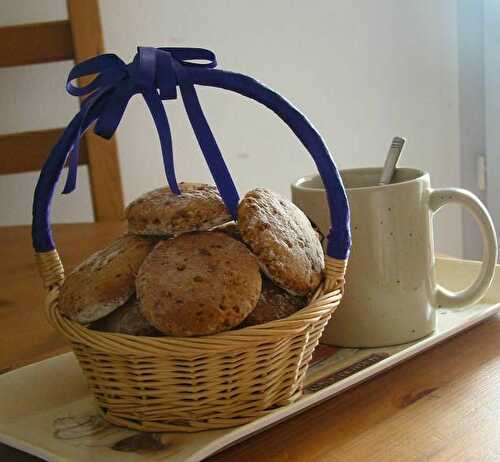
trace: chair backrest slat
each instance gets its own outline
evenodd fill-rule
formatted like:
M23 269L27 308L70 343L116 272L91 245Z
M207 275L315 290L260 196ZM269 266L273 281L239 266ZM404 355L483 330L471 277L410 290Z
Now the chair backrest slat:
M62 133L64 128L53 129L0 135L0 174L9 174L40 170L44 163L48 154ZM87 147L84 139L80 146L79 164L83 165L88 163Z
M74 55L70 22L67 20L62 21L58 21L10 26L0 28L0 67L10 67L22 65L42 63L73 59Z

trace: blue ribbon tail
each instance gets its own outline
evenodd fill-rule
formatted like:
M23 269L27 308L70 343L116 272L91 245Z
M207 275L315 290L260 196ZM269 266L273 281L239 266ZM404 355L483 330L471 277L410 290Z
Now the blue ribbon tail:
M196 136L199 145L219 191L233 219L237 221L237 212L239 201L239 196L229 171L205 117L195 90L194 86L190 80L186 71L181 65L175 65L182 97L187 114Z
M103 106L107 100L106 95L110 88L105 88L87 99L82 105L81 109L73 121L78 118L79 120L78 129L72 140L67 160L68 166L68 174L62 194L69 194L76 188L77 174L79 159L79 148L80 138L88 128L97 118Z
M142 94L152 116L159 136L165 173L170 189L176 194L181 194L177 181L175 173L174 164L172 143L171 132L167 116L162 102L156 90L142 92Z
M67 160L68 172L64 188L61 194L68 194L74 191L76 186L77 176L77 172L79 160L79 139L81 135L81 129L80 127L75 137L75 140L71 147Z

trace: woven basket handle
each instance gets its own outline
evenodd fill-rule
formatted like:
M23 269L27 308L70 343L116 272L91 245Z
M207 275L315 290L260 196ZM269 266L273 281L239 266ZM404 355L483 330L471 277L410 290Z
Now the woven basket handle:
M327 259L327 280L334 280L336 284L342 279L351 244L349 221L349 208L344 186L334 162L322 138L309 121L290 103L274 91L252 78L245 75L201 66L200 67L189 65L189 75L190 83L233 91L261 103L276 114L288 125L311 155L316 165L325 187L330 211L332 227L328 236L327 255L332 258ZM82 133L82 120L78 118L79 113L71 122L52 151L40 174L34 195L32 237L35 251L39 254L55 251L55 245L52 238L50 220L50 207L56 184L60 176L70 149ZM98 118L89 116L85 128ZM97 112L103 109L98 102L93 109ZM223 193L222 194L230 210L234 209L234 204L228 204ZM220 191L221 183L215 178ZM210 159L207 159L210 167Z

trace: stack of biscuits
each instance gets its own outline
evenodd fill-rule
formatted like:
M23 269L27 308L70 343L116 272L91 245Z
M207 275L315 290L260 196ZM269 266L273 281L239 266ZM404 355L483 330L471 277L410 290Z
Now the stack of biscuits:
M260 324L287 317L307 305L309 298L321 282L324 265L323 249L316 233L302 211L289 201L266 189L256 189L248 192L239 204L237 223L233 221L216 188L210 185L193 183L180 183L181 195L176 195L168 188L162 188L146 193L127 206L128 233L112 242L108 247L90 256L67 276L59 294L59 309L66 316L95 330L132 335L185 337L209 335L228 330Z

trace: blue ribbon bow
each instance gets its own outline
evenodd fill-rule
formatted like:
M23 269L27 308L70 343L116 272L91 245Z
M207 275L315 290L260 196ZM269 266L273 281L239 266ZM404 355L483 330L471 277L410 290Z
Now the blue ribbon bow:
M90 125L95 122L94 133L108 140L114 134L120 122L130 98L137 93L142 95L152 115L160 140L165 172L169 186L174 193L180 194L175 174L170 127L162 100L176 99L178 84L187 114L207 163L223 199L235 220L239 197L235 186L202 110L190 74L192 68L214 69L217 64L215 54L209 50L198 48L166 48L138 47L138 51L131 63L127 64L114 54L102 54L78 64L70 71L67 82L67 91L74 96L88 96L82 104L81 109L68 126L65 135L71 138L69 144L70 148L67 163L69 170L63 194L72 192L76 185L80 138ZM97 74L89 84L79 88L72 83L76 78ZM201 64L192 60L207 61Z

